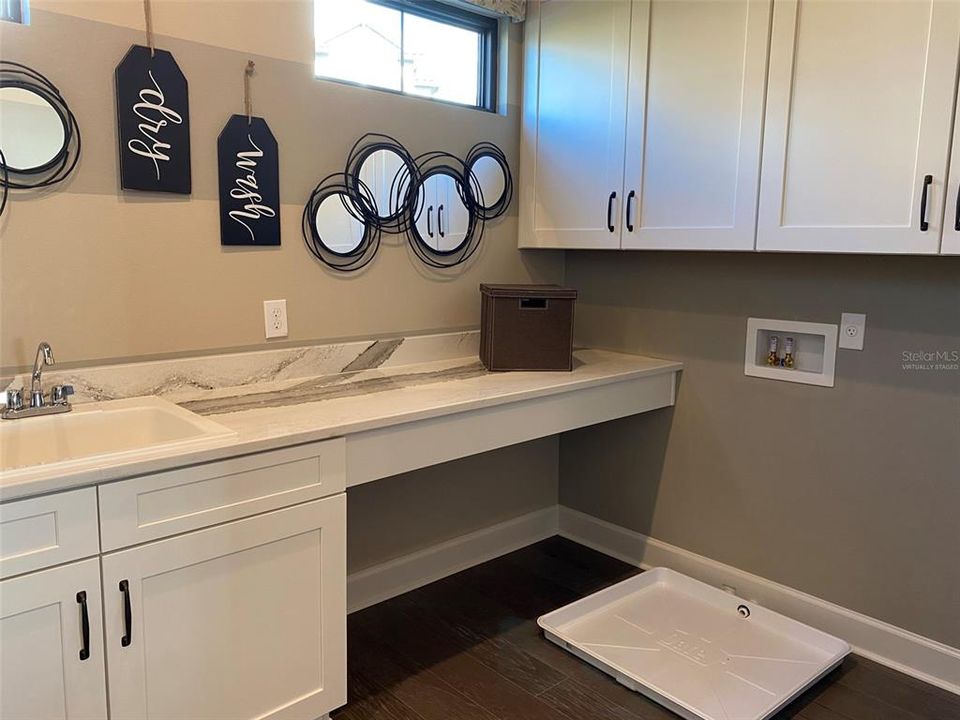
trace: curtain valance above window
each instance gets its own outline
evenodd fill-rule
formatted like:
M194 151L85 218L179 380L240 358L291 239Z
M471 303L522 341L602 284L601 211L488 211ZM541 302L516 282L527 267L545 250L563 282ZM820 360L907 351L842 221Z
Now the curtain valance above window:
M526 0L455 0L454 4L461 4L464 6L472 6L486 11L490 14L494 14L498 16L510 18L514 22L522 22L525 17L525 10Z

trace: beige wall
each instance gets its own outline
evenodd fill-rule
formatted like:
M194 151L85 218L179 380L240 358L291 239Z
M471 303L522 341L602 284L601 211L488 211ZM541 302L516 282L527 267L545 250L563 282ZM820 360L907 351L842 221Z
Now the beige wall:
M170 2L154 2L157 45L172 50L190 83L193 196L119 192L113 84L114 68L132 43L143 43L141 2L62 2L36 0L30 26L0 23L0 56L35 67L57 84L76 114L83 138L82 158L76 173L65 185L43 194L16 194L0 222L0 373L28 364L39 339L50 340L60 362L74 363L263 346L262 300L287 298L291 342L471 327L479 321L479 282L555 281L563 277L560 253L522 255L516 248L516 207L488 226L481 251L466 267L440 273L426 269L396 236L387 236L375 261L361 274L336 274L319 264L305 249L299 225L302 205L317 180L343 167L349 147L365 132L378 131L398 137L414 155L438 148L462 154L475 142L489 139L505 149L516 171L519 124L516 104L503 102L507 114L493 114L316 80L312 76L312 4L308 2ZM283 246L276 249L220 248L216 186L216 138L231 113L242 112L242 76L248 57L258 64L253 84L254 112L267 118L280 145ZM519 28L510 27L505 59L511 98L515 97L519 76Z
M562 436L560 497L563 504L928 636L960 648L960 370L908 371L900 367L903 350L960 351L960 258L932 258L680 253L567 253L566 282L580 290L577 323L578 342L681 360L684 364L676 407ZM746 317L754 316L838 323L842 310L868 314L864 351L838 350L836 387L832 389L744 377L743 364Z
M511 27L504 72L510 79L502 116L312 79L312 3L267 1L153 2L158 45L173 52L190 83L193 196L119 193L113 86L113 69L132 43L142 43L142 2L34 0L31 27L0 23L0 56L35 67L57 83L76 115L83 135L83 155L76 174L59 190L30 197L18 193L0 221L0 372L30 363L38 340L49 339L60 362L72 364L263 345L262 300L287 298L291 342L458 328L479 323L479 282L559 281L562 277L562 254L521 255L516 246L516 208L488 227L480 253L467 266L445 274L429 271L405 249L398 238L387 236L376 260L362 274L342 275L325 270L305 249L299 228L302 204L319 178L342 169L350 146L365 132L383 132L399 138L414 155L437 148L463 154L475 141L492 140L506 151L516 172L518 135L519 27ZM373 483L349 492L350 570L356 570L557 502L557 439L546 439ZM216 190L216 138L230 114L242 111L242 72L249 57L258 65L253 83L254 111L266 117L280 145L283 245L277 249L221 249Z

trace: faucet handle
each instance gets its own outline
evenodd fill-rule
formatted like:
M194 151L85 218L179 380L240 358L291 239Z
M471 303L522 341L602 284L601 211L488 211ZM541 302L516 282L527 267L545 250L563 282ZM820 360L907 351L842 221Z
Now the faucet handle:
M72 385L55 385L51 392L51 401L55 404L67 404L68 402L67 397L74 394L74 389Z
M22 388L13 388L6 391L6 406L7 410L20 411L23 407L23 392Z

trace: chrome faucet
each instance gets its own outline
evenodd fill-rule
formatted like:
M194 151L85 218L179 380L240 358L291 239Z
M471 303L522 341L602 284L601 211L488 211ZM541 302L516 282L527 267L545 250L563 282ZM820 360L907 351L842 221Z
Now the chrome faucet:
M30 402L29 407L25 407L23 401L23 392L21 388L6 390L6 407L0 417L5 420L69 412L72 408L67 398L75 392L71 385L58 385L53 388L50 394L50 404L46 402L42 388L42 374L44 366L53 366L55 362L51 346L43 340L38 346L31 377Z
M44 407L44 398L41 383L41 378L44 365L52 367L55 363L51 346L45 341L41 341L37 349L32 374L30 404L32 408Z

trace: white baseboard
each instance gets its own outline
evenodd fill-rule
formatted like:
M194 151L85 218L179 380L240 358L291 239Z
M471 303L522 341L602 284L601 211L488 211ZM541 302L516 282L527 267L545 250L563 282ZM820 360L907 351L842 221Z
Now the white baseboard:
M552 506L461 536L422 550L349 575L347 581L347 600L348 612L354 612L420 587L470 567L558 534L558 506Z
M561 506L559 510L559 535L645 569L662 565L714 586L727 585L735 588L739 596L846 640L858 654L951 692L960 694L960 650L788 587L583 513Z

